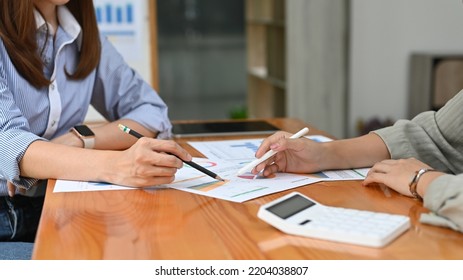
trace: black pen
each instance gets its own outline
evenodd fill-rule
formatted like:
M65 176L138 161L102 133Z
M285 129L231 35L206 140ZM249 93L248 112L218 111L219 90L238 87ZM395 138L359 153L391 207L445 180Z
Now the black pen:
M184 163L207 175L217 180L224 181L226 181L213 172L203 167L192 161L185 161L181 159ZM131 135L137 138L140 138L144 136L124 125L120 124L118 124L118 126L122 131ZM174 154L169 153L168 154L172 155ZM177 157L178 156L174 155L175 156Z

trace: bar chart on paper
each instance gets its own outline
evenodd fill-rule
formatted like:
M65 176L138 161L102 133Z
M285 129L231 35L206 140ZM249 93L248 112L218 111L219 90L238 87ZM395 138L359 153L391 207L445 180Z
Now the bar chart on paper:
M109 2L104 4L104 6L99 6L95 7L97 20L98 24L109 23L107 24L112 24L113 22L117 24L128 23L128 24L133 23L133 7L131 3L128 3L123 6L114 6Z
M136 30L136 26L134 10L134 3L127 1L107 1L95 0L95 12L98 24L102 33L108 36L135 36Z
M123 0L94 0L95 14L100 32L104 36L108 38L114 45L119 52L129 61L138 61L143 60L144 54L144 45L149 44L149 38L146 36L148 24L148 16L147 1Z
M208 158L214 160L221 159L236 162L248 162L253 160L256 152L262 141L262 139L248 139L244 140L235 140L213 141L209 141L189 142L189 144L202 153Z

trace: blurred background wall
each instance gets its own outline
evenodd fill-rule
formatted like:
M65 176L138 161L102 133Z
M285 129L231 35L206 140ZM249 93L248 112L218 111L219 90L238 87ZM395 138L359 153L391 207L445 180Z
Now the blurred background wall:
M293 72L286 82L296 80L308 83L300 92L290 93L292 103L308 106L305 110L291 111L284 114L300 118L338 137L354 136L360 134L359 123L365 124L374 119L379 125L387 124L401 118L408 118L409 97L411 78L410 58L415 53L463 55L463 3L458 0L388 0L347 0L336 6L345 10L346 21L335 20L335 11L322 3L330 2L332 6L343 0L254 0L264 7L268 1L277 1L279 7L287 7L289 3L297 3L308 10L293 8L286 11L286 18L299 17L307 19L302 21L292 20L291 26L297 23L302 31L319 26L323 31L315 36L302 32L310 41L291 58L310 66L310 71ZM207 119L230 118L230 112L246 108L248 93L246 41L246 0L158 0L151 3L156 3L156 49L159 93L170 107L171 119ZM100 27L109 35L130 65L151 83L153 76L151 72L153 47L150 38L153 25L150 20L150 0L123 1L95 0L95 6L103 9ZM335 113L334 108L323 106L323 102L341 102L344 113L335 116L328 123L322 114L310 115L310 100L318 100L317 109ZM326 64L331 62L330 50L309 39L323 38L325 46L336 45L336 50L345 54L339 60L345 71L327 70ZM109 11L109 6L116 10L112 20L117 19L117 7L127 8L128 3L132 5L133 17L131 22L121 16L122 24L108 23L104 13ZM333 90L330 86L330 80L340 80L339 99L327 100ZM90 111L88 120L98 119L98 115ZM334 22L339 25L337 29L324 28ZM283 46L295 41L277 43ZM126 33L117 35L118 28ZM315 59L321 53L327 57ZM287 40L288 36L282 36L280 40ZM307 99L307 95L315 95L312 99ZM288 28L287 23L282 23L283 28ZM287 60L288 68L293 63Z

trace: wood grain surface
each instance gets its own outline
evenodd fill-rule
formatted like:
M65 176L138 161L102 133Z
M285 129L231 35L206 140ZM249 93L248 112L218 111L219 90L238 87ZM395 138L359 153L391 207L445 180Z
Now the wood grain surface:
M287 235L260 220L256 216L259 206L290 192L290 190L240 203L231 202L171 189L147 189L70 193L52 193L55 181L50 180L47 190L46 198L32 259L162 259L166 260L185 259L218 259L222 260L235 259L241 260L266 259L463 259L463 235L451 230L422 224L418 221L420 214L427 211L418 201L401 195L383 186L378 185L363 187L360 181L323 182L297 188L298 191L326 205L407 215L411 218L412 226L407 232L384 248L372 248ZM294 133L307 124L295 119L270 119L271 123L283 129ZM208 138L198 138L182 139L178 142L196 156L202 156L185 142L192 140L212 140ZM310 134L327 134L312 127ZM217 140L233 139L237 137L213 137Z

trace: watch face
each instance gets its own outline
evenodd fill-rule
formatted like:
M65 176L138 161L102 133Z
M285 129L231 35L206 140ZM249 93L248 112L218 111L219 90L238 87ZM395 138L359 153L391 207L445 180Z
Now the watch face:
M94 133L85 125L77 125L79 126L74 126L74 128L80 135L85 136L94 136Z

